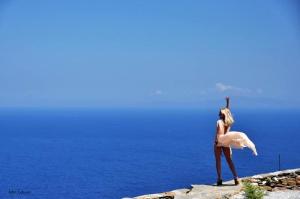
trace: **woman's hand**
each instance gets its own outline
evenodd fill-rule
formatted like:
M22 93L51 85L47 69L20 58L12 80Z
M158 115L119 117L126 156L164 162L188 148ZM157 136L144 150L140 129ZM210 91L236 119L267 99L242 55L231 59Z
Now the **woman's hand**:
M230 109L229 108L229 104L230 98L228 96L224 99L226 99L226 108Z
M218 141L216 139L214 143L217 147L218 144Z

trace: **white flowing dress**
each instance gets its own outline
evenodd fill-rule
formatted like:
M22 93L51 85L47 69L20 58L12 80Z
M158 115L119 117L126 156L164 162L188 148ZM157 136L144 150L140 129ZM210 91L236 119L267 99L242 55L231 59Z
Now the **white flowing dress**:
M221 146L228 147L236 148L240 149L246 147L250 148L253 152L254 155L258 155L257 154L256 148L254 144L248 137L245 133L236 131L230 131L230 127L228 127L226 134L225 131L225 126L223 120L222 121L221 119L217 121L217 128L221 128L220 129L222 133L218 135L217 139L218 141L218 142L217 146Z

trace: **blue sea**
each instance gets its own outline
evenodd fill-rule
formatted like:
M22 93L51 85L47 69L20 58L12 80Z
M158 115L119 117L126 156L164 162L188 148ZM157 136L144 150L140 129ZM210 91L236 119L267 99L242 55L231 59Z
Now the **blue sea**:
M215 163L213 152L213 142L216 122L218 118L218 111L204 110L130 109L31 109L1 109L0 114L0 199L7 199L116 199L124 197L132 197L144 194L162 192L180 188L188 187L192 184L214 183L216 179ZM232 110L236 121L231 130L244 131L256 145L259 156L255 157L249 149L233 150L233 160L240 177L279 170L279 154L281 161L281 169L300 167L300 111L290 110ZM223 179L228 180L233 178L223 157L222 167Z

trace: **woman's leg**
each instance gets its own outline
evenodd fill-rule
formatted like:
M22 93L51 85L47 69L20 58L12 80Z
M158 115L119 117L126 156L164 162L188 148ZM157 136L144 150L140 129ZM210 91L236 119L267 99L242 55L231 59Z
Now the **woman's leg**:
M214 145L214 151L215 155L216 167L218 179L219 181L221 178L221 159L222 147L217 147L219 146Z
M236 173L235 167L232 160L231 156L230 149L229 147L222 147L223 151L224 154L227 162L229 166L234 177L234 179L237 179L238 175L237 177L237 171Z

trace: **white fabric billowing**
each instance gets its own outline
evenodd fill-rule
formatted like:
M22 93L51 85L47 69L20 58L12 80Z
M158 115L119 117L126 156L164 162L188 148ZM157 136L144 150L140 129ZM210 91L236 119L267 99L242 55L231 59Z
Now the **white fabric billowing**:
M222 146L236 148L240 149L246 147L250 148L253 152L254 155L258 155L254 144L248 137L245 133L236 131L229 131L224 134L222 132L218 137L218 146ZM223 120L219 120L217 124L222 129L220 130L224 132L224 123L221 121Z

